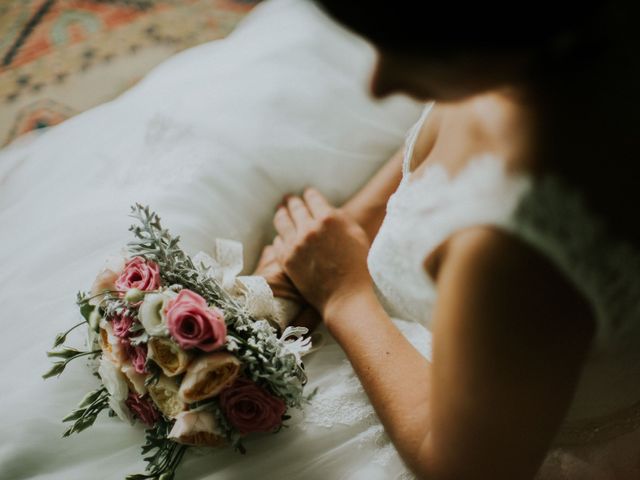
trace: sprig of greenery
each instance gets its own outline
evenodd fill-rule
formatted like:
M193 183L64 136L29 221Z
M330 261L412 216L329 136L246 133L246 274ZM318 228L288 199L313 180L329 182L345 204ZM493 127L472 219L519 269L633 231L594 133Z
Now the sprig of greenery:
M78 327L87 323L86 320L84 320L75 325L64 332L57 334L52 348L56 348L60 346L65 342L67 337L72 331Z
M42 375L43 380L55 376L59 376L65 369L69 362L78 358L85 356L89 356L93 355L94 359L101 354L101 350L81 351L71 347L64 347L60 350L47 352L48 357L59 358L63 359L55 362L49 371Z
M63 419L63 423L73 421L74 423L69 429L64 432L63 436L67 437L74 433L78 433L93 425L99 413L109 406L109 394L105 387L101 387L87 394L75 409Z
M156 451L143 459L147 462L146 474L135 474L127 476L125 480L144 480L148 479L171 480L175 477L175 472L188 448L187 446L179 444L167 438L172 428L172 424L164 419L161 419L151 428L146 431L146 442L142 449L142 455Z
M161 218L147 207L137 204L132 207L131 216L139 221L140 225L132 225L129 229L137 239L128 244L131 254L154 260L159 265L161 276L167 285L178 284L185 288L198 292L210 303L224 310L227 322L251 323L252 320L246 311L232 296L228 294L220 284L195 266L192 260L179 246L180 236L173 237L167 229L163 229L160 222Z

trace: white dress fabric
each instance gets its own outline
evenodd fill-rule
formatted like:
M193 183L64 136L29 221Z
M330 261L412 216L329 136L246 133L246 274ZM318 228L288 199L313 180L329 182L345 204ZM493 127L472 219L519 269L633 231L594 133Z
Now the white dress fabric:
M417 177L409 171L419 130L433 106L428 104L418 122L409 132L406 143L403 178L400 187L389 200L386 217L369 254L369 268L378 289L381 300L390 314L430 326L432 309L437 299L436 285L423 269L424 259L454 233L469 227L487 225L499 228L521 239L552 261L591 304L597 319L596 339L583 371L571 408L556 440L557 447L551 452L538 477L545 480L602 479L640 479L640 285L640 250L610 235L597 217L585 205L579 192L559 179L550 175L535 179L528 174L508 174L500 158L487 154L472 159L453 179L442 165L430 165Z

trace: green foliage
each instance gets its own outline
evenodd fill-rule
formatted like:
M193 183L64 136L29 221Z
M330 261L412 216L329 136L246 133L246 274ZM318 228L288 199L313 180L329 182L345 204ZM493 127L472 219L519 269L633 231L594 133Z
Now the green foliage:
M127 480L139 480L152 479L171 480L174 478L176 470L188 448L187 446L181 445L167 438L172 428L172 424L162 418L151 428L146 431L146 442L142 449L142 455L151 454L143 459L147 462L146 474L134 474L126 477Z
M101 350L81 351L71 347L64 347L60 350L47 352L48 357L63 359L62 360L54 362L52 368L41 376L45 379L55 376L59 376L65 369L69 362L78 358L85 356L92 356L95 358L101 354Z
M101 387L96 390L86 395L80 403L77 408L64 418L62 422L68 422L72 421L75 423L63 434L64 438L74 433L78 433L93 425L99 413L109 406L109 394L105 387Z

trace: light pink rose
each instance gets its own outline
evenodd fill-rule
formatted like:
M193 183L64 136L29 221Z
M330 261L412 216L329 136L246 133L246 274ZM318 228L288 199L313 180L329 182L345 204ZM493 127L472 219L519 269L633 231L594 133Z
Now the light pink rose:
M286 404L282 399L274 396L253 382L245 378L239 378L232 386L221 392L219 398L221 407L229 423L243 435L255 432L272 432L282 425L282 418L286 411Z
M223 346L226 340L226 327L222 312L216 308L209 307L203 297L189 290L183 288L175 298L168 301L165 310L168 328L171 335L183 349L191 349L196 348L208 352L218 349Z
M182 444L200 446L218 447L226 444L222 431L219 429L214 415L209 412L203 411L199 412L187 411L178 414L174 425L168 436L168 438Z
M187 403L192 403L214 397L226 388L233 384L235 380L238 376L242 367L241 361L233 355L224 351L201 355L189 365L180 385L179 395L182 400Z
M135 372L139 374L143 374L148 373L146 368L147 352L147 345L143 344L135 346L131 345L129 341L125 339L120 341L125 345L127 356L134 368Z
M151 399L147 396L142 397L132 392L130 392L125 404L133 414L137 418L147 425L152 426L159 420L161 415L154 405Z
M158 289L161 283L159 268L157 264L150 260L146 260L141 257L135 257L126 263L123 271L115 282L115 288L124 295L129 289L135 288L142 291L150 291Z
M104 292L112 291L116 289L115 284L120 274L109 269L103 269L97 276L91 288L90 294L93 299L89 302L93 305L99 304L104 295L98 295Z
M111 322L114 335L122 339L130 337L130 333L129 330L134 323L134 319L124 314L120 315L116 315L111 318Z

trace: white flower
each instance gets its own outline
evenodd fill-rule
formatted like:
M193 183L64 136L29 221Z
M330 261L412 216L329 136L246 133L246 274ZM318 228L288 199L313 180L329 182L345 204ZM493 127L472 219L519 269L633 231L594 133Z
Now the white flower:
M98 372L102 380L103 384L115 402L125 401L128 397L129 390L126 378L117 366L107 358L103 356L100 361Z
M168 338L152 337L148 343L148 358L153 359L156 364L161 368L166 376L172 377L182 373L186 370L191 360L192 356L188 353L182 350L175 342Z
M132 424L134 419L124 401L117 401L112 397L110 397L109 402L110 407L122 421Z
M167 416L171 418L174 418L186 409L186 404L178 398L178 385L174 380L162 375L155 384L149 386L149 393L154 402L161 411Z
M142 396L147 393L147 388L145 384L146 375L136 372L135 368L130 362L126 362L121 369L122 373L126 376L136 393L140 396Z
M200 356L190 364L180 386L179 393L179 397L186 403L192 403L214 397L227 387L233 383L238 376L242 367L242 363L238 358L231 354L226 352L215 352L209 354Z
M176 421L168 436L169 439L172 439L179 443L190 445L213 446L222 446L225 442L223 435L217 426L215 418L210 412L202 411L188 411L179 413L176 418Z
M148 334L152 336L168 336L169 332L167 326L164 310L166 303L178 294L169 290L159 293L147 294L139 309L139 319Z

